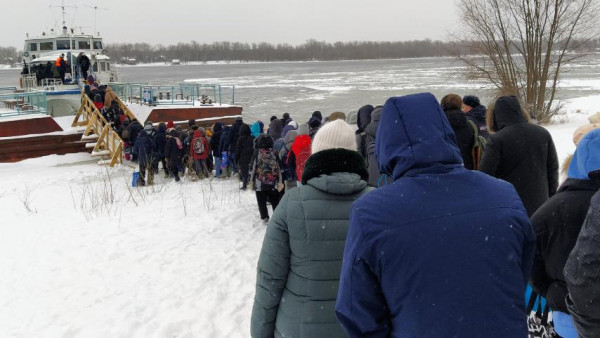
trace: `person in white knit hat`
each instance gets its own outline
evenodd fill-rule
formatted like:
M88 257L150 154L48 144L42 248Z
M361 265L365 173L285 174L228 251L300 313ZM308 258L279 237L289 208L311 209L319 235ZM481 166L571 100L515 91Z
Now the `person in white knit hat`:
M369 190L367 186L368 174L362 156L357 152L354 129L342 120L336 120L321 127L315 136L312 145L312 153L306 162L301 178L304 185L287 190L268 224L258 264L255 299L251 319L251 337L296 336L306 327L311 327L306 336L334 338L347 336L335 316L334 309L346 235L349 224L349 214L352 203Z
M349 124L342 120L334 120L336 121L329 122L322 126L315 136L312 145L312 154L323 150L330 149L340 148L357 151L356 139L354 129Z

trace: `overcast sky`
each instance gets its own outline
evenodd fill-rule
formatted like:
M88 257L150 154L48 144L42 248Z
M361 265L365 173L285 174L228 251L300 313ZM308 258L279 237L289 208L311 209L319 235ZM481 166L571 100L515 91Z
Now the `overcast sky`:
M77 5L77 17L72 25L74 8L68 8L67 26L83 26L84 32L89 33L94 30L94 10L85 6L107 8L97 10L97 26L106 43L127 42L147 42L153 44L160 43L165 45L195 40L199 42L228 41L282 43L300 44L311 38L330 42L359 40L390 41L421 39L446 39L449 31L458 26L456 0L227 0L78 0L65 0L65 6ZM12 2L9 7L7 0L2 0L2 29L0 46L14 46L22 50L25 33L36 35L61 23L60 10L48 6L60 4L60 0L30 0L22 2Z

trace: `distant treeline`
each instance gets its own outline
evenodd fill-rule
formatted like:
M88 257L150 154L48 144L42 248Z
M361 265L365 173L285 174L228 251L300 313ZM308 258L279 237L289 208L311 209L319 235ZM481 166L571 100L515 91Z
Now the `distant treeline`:
M119 43L107 45L107 50L112 59L117 60L134 59L138 62L151 62L170 61L174 59L179 59L183 62L192 61L249 61L258 61L262 62L277 61L343 60L356 59L378 59L445 56L451 55L450 49L451 43L428 40L423 40L396 42L376 42L364 41L331 43L314 40L310 40L300 45L260 43L218 42L201 44L195 41L166 46L143 43Z
M15 47L0 47L0 64L4 64L15 65L19 60L21 56L21 55L17 50Z
M174 59L179 59L182 63L194 61L206 62L211 61L229 62L234 61L250 62L289 61L336 60L387 59L426 57L454 56L458 53L468 54L468 50L462 49L453 42L436 41L427 39L422 40L387 42L362 41L344 42L336 42L332 43L311 39L300 45L261 43L224 42L204 43L199 43L195 41L166 46L162 45L151 45L147 43L116 43L106 45L108 55L116 62L139 62L143 63L158 62L170 62ZM22 51L18 51L15 47L0 47L0 64L14 64L20 62ZM589 50L600 50L600 38L587 42L585 47Z

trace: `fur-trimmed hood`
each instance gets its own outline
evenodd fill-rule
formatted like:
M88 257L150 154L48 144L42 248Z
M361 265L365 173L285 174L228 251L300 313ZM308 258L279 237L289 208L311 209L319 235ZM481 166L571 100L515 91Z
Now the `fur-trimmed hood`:
M307 161L302 176L302 184L312 184L313 180L338 173L346 173L353 174L354 178L350 179L351 183L351 187L342 188L343 193L354 193L365 188L368 180L368 173L363 158L358 152L339 148L320 151L310 156ZM329 190L320 185L326 182L321 182L317 188L321 190ZM336 182L347 184L349 180L335 180Z

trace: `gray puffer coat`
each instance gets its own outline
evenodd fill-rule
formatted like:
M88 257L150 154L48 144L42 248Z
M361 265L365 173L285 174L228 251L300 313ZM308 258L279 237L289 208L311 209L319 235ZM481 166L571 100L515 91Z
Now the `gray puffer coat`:
M363 159L358 152L341 149L333 149L315 153L308 159L302 179L305 185L286 191L267 228L258 264L256 290L251 322L251 337L347 337L337 319L334 311L338 289L343 254L349 222L349 214L352 203L367 191L367 174Z

